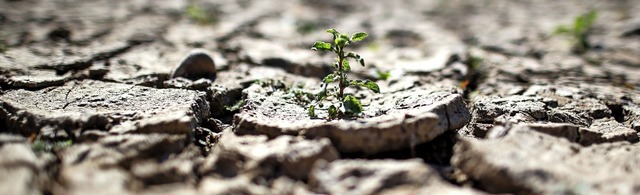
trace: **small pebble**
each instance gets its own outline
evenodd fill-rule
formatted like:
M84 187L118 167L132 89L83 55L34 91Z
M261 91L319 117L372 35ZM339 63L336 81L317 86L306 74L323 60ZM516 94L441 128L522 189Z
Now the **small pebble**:
M215 64L209 52L203 49L194 49L182 60L172 73L171 78L183 77L193 81L203 78L209 79L213 81L216 77L216 69Z

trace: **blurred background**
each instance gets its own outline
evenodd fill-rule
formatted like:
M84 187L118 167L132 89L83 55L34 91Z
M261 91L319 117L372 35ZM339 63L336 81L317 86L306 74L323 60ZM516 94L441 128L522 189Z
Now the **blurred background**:
M397 76L409 72L431 72L439 70L455 61L472 56L487 58L485 52L501 54L505 57L520 56L538 61L549 70L556 64L573 58L585 59L587 64L602 65L613 74L621 75L630 80L611 81L618 84L637 86L640 75L626 71L625 66L638 66L640 46L640 2L629 0L602 0L572 1L532 0L502 1L490 0L468 1L461 0L383 1L340 1L284 0L280 1L244 0L185 1L179 0L87 1L71 0L5 0L0 3L0 49L5 55L0 60L12 62L13 66L4 68L47 67L64 64L67 59L103 53L108 61L96 62L110 65L104 79L126 81L149 75L162 76L168 73L191 48L204 48L214 52L218 67L243 62L281 67L297 74L320 77L332 57L308 50L315 40L328 40L332 37L323 31L328 28L335 28L342 32L368 32L370 37L353 47L374 67L382 71L392 71ZM583 28L588 48L581 48L580 37L569 32L555 33L561 28L574 28L576 19L591 12L597 13L593 24ZM54 67L58 76L67 72L69 68ZM506 64L505 59L489 60L487 64ZM130 51L110 57L117 49L125 49ZM295 70L291 65L304 66Z

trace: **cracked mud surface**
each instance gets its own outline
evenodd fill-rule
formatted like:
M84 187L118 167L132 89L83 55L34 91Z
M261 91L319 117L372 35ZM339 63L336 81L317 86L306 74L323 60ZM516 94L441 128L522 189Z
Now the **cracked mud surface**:
M418 194L639 194L638 165L640 148L640 22L640 4L636 1L507 1L317 1L301 0L143 1L16 0L0 2L0 191L9 194ZM307 116L305 94L316 92L323 77L332 71L332 54L309 50L315 40L327 41L326 27L345 32L368 31L367 40L350 46L367 60L367 66L353 66L349 78L374 80L381 88L379 95L356 87L345 91L361 99L365 109L361 117L326 121L327 109L317 109L317 118ZM589 35L590 50L582 54L573 53L570 38L552 34L557 26L571 24L576 16L595 9L599 15ZM390 71L388 80L379 79L377 72Z

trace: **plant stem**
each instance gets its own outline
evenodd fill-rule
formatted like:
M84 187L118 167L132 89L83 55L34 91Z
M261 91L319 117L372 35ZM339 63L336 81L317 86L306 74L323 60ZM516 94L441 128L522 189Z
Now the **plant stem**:
M339 92L338 96L340 101L342 102L344 97L344 88L346 88L344 81L345 79L343 78L347 75L344 72L343 68L343 64L344 56L343 48L339 47L338 50L339 61L338 62L338 72L340 76L339 85Z

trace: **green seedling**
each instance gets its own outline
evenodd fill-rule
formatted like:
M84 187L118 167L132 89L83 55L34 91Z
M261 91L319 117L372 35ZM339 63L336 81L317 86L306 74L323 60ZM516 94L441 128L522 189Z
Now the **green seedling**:
M589 34L595 21L597 18L597 11L591 11L575 18L573 25L566 25L558 26L555 30L554 34L563 35L568 36L571 40L573 47L573 51L576 53L581 54L585 52L590 48L589 39Z
M71 140L55 141L51 141L37 140L32 143L32 150L36 153L40 154L41 153L51 152L57 150L71 146L74 142Z
M225 105L224 107L227 111L232 112L236 112L240 110L244 104L245 103L242 99L237 101L232 105Z
M215 19L205 11L202 7L194 5L189 5L186 10L186 14L190 19L199 23L200 24L204 25L211 24L215 22Z
M376 70L377 78L381 80L388 80L391 76L391 72L389 71L384 71Z
M333 35L333 42L329 43L320 41L316 41L311 48L312 50L331 51L335 53L337 57L333 63L334 71L325 77L322 81L320 92L316 95L315 100L308 108L308 114L312 117L316 117L315 110L317 105L320 108L324 107L323 101L330 97L338 100L337 106L333 104L328 106L329 119L333 119L345 116L358 116L363 110L362 104L355 96L345 94L344 91L348 86L355 86L367 88L376 93L380 92L379 86L375 82L368 80L352 80L348 79L347 74L351 69L348 59L350 58L358 62L360 65L365 66L365 61L360 55L352 51L346 52L344 48L352 43L360 41L367 37L367 33L361 32L355 33L351 35L344 33L340 33L334 29L328 29L325 31ZM329 85L333 83L338 83L330 88Z

